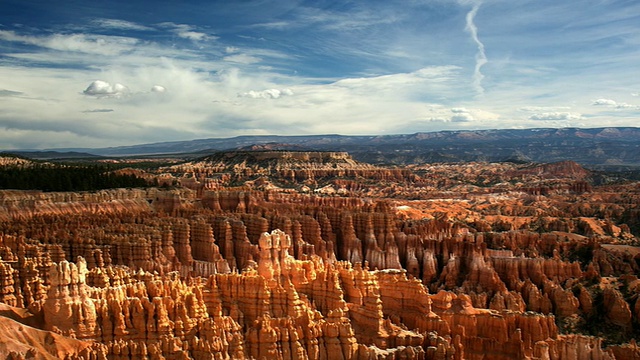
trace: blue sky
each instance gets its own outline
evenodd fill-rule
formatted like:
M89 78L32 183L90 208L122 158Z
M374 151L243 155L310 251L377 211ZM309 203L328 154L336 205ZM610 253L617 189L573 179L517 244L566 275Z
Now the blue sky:
M312 1L54 1L2 0L0 8L0 148L100 147L213 137L268 134L289 135L314 134L392 134L444 130L502 128L636 126L640 115L640 1L462 0Z

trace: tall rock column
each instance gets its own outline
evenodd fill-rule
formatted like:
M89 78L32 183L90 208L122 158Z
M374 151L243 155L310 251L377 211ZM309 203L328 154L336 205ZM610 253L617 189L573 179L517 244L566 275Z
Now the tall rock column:
M96 322L97 316L94 302L89 296L89 288L85 281L87 270L86 262L82 257L78 257L76 264L65 261L51 265L49 273L50 286L47 298L43 306L45 329L81 339L92 339L100 336L100 330Z

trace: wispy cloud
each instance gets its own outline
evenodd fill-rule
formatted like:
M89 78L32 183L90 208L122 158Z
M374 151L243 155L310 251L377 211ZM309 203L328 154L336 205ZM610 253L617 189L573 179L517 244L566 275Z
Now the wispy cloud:
M0 97L4 97L19 96L23 95L23 93L18 91L13 91L4 89L0 89Z
M94 19L91 23L96 26L104 28L123 30L146 31L153 31L154 29L150 27L127 21L119 19Z
M108 36L89 34L58 34L37 36L16 34L14 31L0 30L0 40L12 42L17 42L29 45L33 45L63 52L76 52L99 55L118 55L132 50L139 43L138 39L128 37L116 36Z
M477 52L475 58L475 65L473 79L473 85L478 95L484 94L484 90L482 83L484 76L481 71L481 69L488 61L485 52L485 47L478 37L478 29L474 22L474 19L480 7L481 3L478 1L474 1L471 9L466 16L466 25L465 30L469 32L473 40L477 46Z
M223 59L224 61L242 64L252 64L257 63L262 61L262 59L258 57L245 54L232 54L234 55L225 56Z
M568 106L525 106L527 107L523 107L519 108L520 111L531 112L547 112L572 109Z
M185 24L178 24L171 22L164 22L157 25L171 29L176 35L182 38L194 41L198 41L215 40L219 38L200 31L195 31L198 29L194 26Z
M326 30L337 31L350 31L364 29L379 25L396 23L399 19L393 12L380 12L368 7L361 8L356 6L348 11L336 11L314 7L303 7L298 10L298 24L303 26L316 25Z
M570 112L547 112L545 113L540 113L531 115L528 119L535 120L579 120L583 118L582 114Z
M85 110L81 112L83 113L105 113L112 112L115 110L111 109L93 109L89 110Z
M254 28L269 29L280 30L288 28L291 26L291 23L287 21L276 21L272 22L264 23L253 24L248 27L250 28Z

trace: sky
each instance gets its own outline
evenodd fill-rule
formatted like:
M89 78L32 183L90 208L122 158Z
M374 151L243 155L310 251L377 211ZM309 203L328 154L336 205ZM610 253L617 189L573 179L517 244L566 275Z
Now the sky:
M28 149L101 147L243 135L294 135L317 134L376 135L455 130L516 128L638 126L640 115L640 1L634 0L407 0L328 1L252 0L233 1L1 0L0 5L0 149Z

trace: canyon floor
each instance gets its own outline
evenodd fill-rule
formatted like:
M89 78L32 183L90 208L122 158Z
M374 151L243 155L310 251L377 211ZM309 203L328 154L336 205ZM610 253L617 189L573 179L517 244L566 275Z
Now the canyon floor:
M544 164L526 162L426 164L386 167L354 161L348 153L264 150L223 152L187 162L155 158L162 166L148 166L149 159L92 160L120 166L113 173L145 179L150 186L75 192L46 192L35 190L0 190L0 356L11 359L499 359L640 359L640 246L640 182L582 168L575 161ZM28 168L31 160L3 157L0 166Z

